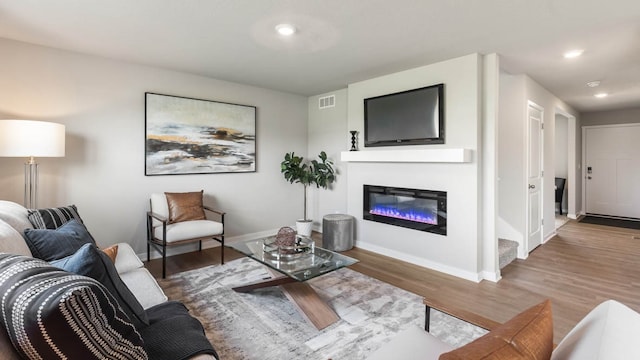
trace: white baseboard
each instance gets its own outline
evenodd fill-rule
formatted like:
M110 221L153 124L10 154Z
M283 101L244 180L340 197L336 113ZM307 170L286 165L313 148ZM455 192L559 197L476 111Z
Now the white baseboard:
M356 241L356 247L390 257L411 263L420 266L451 275L475 282L479 282L484 278L482 274L470 272L446 265L414 256L394 250L360 241ZM498 278L495 274L494 277Z
M501 278L501 276L499 273L495 272L486 271L482 271L481 273L482 279L494 282L498 282Z
M247 234L230 237L225 237L225 243L227 244L240 241L244 241L272 236L277 233L279 229L272 229L263 231ZM192 244L186 244L174 247L169 247L167 250L167 257L180 254L196 251L198 246L196 242ZM208 240L203 242L202 247L204 249L220 246L220 243L214 240ZM161 258L161 254L159 252L151 250L151 259L157 259ZM137 254L138 257L146 262L147 252Z
M557 232L554 230L543 239L542 244L546 243L547 242L552 238L557 235Z

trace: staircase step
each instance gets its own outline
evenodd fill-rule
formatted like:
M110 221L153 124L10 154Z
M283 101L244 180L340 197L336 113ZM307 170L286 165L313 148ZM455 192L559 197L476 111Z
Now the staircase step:
M507 265L516 259L517 255L517 248L519 244L515 241L503 239L499 239L499 265L500 269L504 268Z

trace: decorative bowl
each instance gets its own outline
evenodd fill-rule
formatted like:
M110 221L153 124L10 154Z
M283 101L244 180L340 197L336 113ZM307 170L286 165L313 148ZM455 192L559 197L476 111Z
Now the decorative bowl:
M292 245L284 244L277 242L276 237L270 237L265 239L263 243L263 250L265 254L279 261L288 260L294 260L313 252L315 245L314 241L308 237L297 235L296 234L294 243Z

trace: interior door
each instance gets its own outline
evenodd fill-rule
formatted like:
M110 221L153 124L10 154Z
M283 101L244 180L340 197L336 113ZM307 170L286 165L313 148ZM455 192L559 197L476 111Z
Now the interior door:
M592 214L622 217L640 218L640 124L627 124L627 125L584 127L585 155L585 187L586 213Z
M543 194L542 190L543 178L543 158L542 154L543 144L543 109L532 103L529 103L527 121L528 125L527 168L527 250L530 252L542 243L542 238L543 234L542 227Z

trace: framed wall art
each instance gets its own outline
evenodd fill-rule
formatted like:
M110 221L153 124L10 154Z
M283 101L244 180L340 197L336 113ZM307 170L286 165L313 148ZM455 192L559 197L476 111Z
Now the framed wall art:
M145 164L145 175L165 175L256 172L256 107L236 104L166 95L147 92L145 96L145 145L146 149Z

